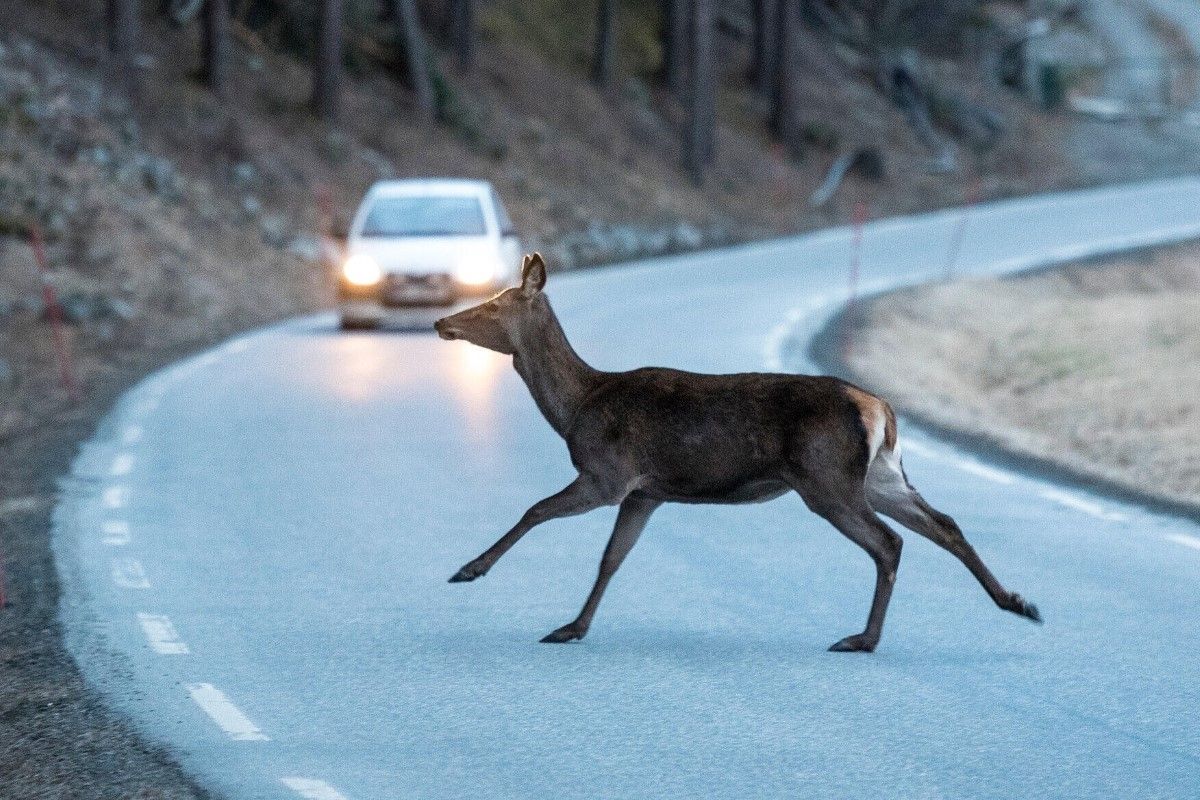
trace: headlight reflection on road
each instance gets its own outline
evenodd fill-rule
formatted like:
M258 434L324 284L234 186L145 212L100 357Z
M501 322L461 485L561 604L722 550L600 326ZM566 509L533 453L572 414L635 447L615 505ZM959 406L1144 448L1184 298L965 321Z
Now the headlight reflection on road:
M496 392L501 372L510 363L508 357L465 342L455 342L446 344L449 371L455 395L464 415L473 440L480 445L494 444L496 428Z

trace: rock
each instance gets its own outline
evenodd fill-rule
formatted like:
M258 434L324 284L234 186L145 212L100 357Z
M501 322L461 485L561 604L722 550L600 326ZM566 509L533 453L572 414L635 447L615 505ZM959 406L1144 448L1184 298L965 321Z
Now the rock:
M146 187L165 200L177 200L181 194L182 183L172 163L164 158L152 156L146 156L140 159L144 183Z
M288 252L307 262L316 262L320 260L322 253L322 246L319 238L308 234L299 234L293 238L286 248Z
M280 215L271 214L263 217L260 221L263 241L271 247L282 248L288 242L289 226L288 219Z
M256 167L251 163L242 161L235 164L232 168L232 176L235 182L244 186L248 186L256 182L258 178L258 172Z
M115 321L128 322L137 316L136 308L130 303L119 298L111 297L101 294L82 291L73 291L62 294L58 302L63 311L64 321L71 323L106 321Z
M672 233L671 242L673 248L679 250L692 250L700 247L704 242L703 234L694 226L686 222L680 222L675 227Z

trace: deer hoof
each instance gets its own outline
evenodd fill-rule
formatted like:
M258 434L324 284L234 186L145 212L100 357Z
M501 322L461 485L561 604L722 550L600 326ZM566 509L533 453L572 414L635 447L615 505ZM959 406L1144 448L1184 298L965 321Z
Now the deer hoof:
M829 652L873 652L876 646L877 642L869 640L864 634L859 634L846 637L829 647Z
M451 583L462 582L469 582L486 574L487 569L475 562L470 562L464 566L447 581Z
M1008 610L1027 618L1038 624L1042 624L1043 621L1037 606L1027 601L1018 594L1013 593L1011 597L1011 606Z
M580 629L572 625L566 625L554 631L541 639L540 643L564 643L576 640L581 640L586 633L586 629Z

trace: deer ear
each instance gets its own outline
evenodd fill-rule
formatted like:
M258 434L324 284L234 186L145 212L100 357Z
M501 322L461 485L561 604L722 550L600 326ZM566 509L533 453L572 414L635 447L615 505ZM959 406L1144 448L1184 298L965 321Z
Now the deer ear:
M546 266L540 253L534 253L524 257L522 271L522 289L528 296L541 291L546 283Z

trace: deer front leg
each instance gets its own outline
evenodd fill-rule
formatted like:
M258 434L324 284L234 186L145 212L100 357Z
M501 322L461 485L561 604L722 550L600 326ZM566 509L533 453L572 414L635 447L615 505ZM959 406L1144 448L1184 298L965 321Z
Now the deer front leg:
M613 533L604 553L595 584L578 617L572 622L554 631L542 639L542 643L560 643L582 639L586 634L608 583L638 539L653 511L661 505L661 501L634 494L627 497L622 501Z
M548 520L581 514L599 507L619 501L619 497L614 498L612 492L607 492L601 483L590 476L581 474L570 484L562 490L536 503L526 511L517 524L481 555L465 565L449 579L450 583L471 581L483 575L514 545L532 528Z

